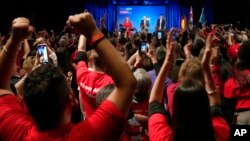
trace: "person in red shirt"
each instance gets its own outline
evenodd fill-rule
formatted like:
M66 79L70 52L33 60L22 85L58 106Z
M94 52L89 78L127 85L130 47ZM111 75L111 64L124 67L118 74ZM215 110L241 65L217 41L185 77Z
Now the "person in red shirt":
M233 103L233 108L237 116L237 117L236 121L232 121L236 123L234 124L245 125L250 125L250 87L249 89L250 80L249 75L250 77L250 66L249 64L250 60L249 56L250 52L250 40L249 40L245 42L239 47L238 54L238 61L236 65L236 68L234 68L233 75L232 77L228 79L224 86L224 96L227 100L229 103Z
M71 16L70 16L67 22L68 25L76 30L81 34L85 35L100 56L102 60L105 60L105 64L110 73L115 83L115 89L96 111L93 115L86 120L76 124L71 123L71 113L75 104L74 103L74 95L62 72L56 67L50 64L41 65L29 74L27 76L24 82L24 100L28 110L28 113L23 109L21 104L10 90L8 83L11 75L11 71L15 62L18 45L22 40L28 37L32 30L28 19L24 18L16 18L12 23L12 27L13 33L4 48L0 53L0 79L1 77L0 86L0 140L23 140L27 141L54 140L83 140L94 141L113 140L115 141L119 139L123 129L133 96L136 84L136 81L127 64L111 44L98 29L91 14L87 12ZM110 59L114 57L117 59Z
M239 48L241 43L242 43L242 37L243 39L242 35L241 35L237 33L234 35L234 44L230 46L227 50L227 54L231 63L234 64L236 62L238 49ZM229 36L231 36L230 34Z
M204 82L200 82L199 80L192 79L187 79L183 80L176 90L174 95L173 102L173 115L171 120L168 113L165 110L162 102L164 91L164 86L160 84L162 84L169 71L173 61L174 60L172 40L172 36L174 31L175 30L171 29L168 38L166 47L167 49L167 54L165 60L157 78L151 92L149 100L149 136L151 141L166 140L206 140L211 141L213 140L228 141L230 132L229 127L222 115L219 96L214 85L209 63L210 63L211 51L211 34L209 34L207 40L203 58L202 59L202 64L204 72Z
M90 59L90 62L93 67L90 69L88 68L86 59L87 57L86 52L83 51L78 53L77 59L77 63L76 72L78 86L80 87L80 93L81 107L83 114L84 112L85 119L91 116L97 108L96 101L96 93L103 87L109 84L113 84L113 81L111 77L104 72L104 66L99 56L96 52L92 51ZM85 44L79 44L78 47L78 51L79 51L83 50L81 48L86 48L86 39L82 34L79 40L81 43L85 43Z
M132 35L131 28L132 30L132 23L129 18L130 17L126 17L126 18L123 25L125 29L125 37L131 37Z

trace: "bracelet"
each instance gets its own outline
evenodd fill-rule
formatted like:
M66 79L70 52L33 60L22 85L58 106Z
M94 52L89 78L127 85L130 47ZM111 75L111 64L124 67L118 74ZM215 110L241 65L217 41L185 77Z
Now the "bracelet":
M207 91L208 95L215 94L217 92L216 88L215 90L209 91Z
M97 34L97 35L91 38L88 44L92 47L94 48L98 43L99 42L105 38L106 37L102 34Z
M6 48L7 47L3 46L3 49L6 54L10 53L9 52Z
M107 38L105 37L103 37L94 42L94 45L93 43L92 48L95 48L99 42L100 42L105 39Z

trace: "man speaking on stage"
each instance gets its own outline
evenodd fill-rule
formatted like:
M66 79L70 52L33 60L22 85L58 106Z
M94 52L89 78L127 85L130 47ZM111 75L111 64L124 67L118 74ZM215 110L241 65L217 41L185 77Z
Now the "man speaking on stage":
M148 30L150 25L149 24L149 19L148 21L146 16L143 16L143 18L140 23L141 31L141 32L144 31L147 33L148 33Z
M157 31L164 31L166 22L165 19L164 20L162 13L157 21L156 30Z

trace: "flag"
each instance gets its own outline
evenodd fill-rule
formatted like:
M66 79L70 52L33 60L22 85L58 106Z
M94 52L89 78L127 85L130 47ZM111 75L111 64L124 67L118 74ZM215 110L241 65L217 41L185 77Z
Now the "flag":
M186 21L186 16L182 16L181 21L181 31L184 32L185 31L187 27L186 26L187 22Z
M189 15L189 22L193 24L193 10L191 5Z
M199 21L202 25L203 26L205 26L206 22L204 10L204 8L202 8L202 9Z

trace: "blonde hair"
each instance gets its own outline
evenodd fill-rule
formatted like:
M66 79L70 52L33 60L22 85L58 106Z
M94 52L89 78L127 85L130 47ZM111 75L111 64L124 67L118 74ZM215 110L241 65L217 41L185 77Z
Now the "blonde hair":
M179 79L179 81L183 81L187 79L191 79L200 80L198 81L204 82L204 78L202 66L200 61L199 58L195 57L192 58L187 60L182 64L178 75Z
M23 68L27 73L31 71L34 66L35 62L35 56L29 56L24 60L23 64Z

